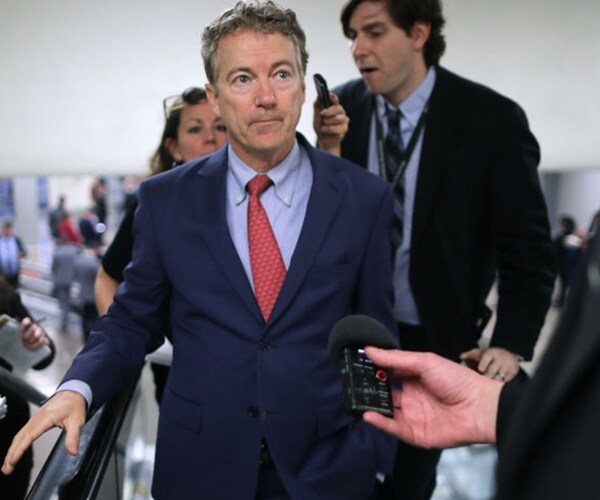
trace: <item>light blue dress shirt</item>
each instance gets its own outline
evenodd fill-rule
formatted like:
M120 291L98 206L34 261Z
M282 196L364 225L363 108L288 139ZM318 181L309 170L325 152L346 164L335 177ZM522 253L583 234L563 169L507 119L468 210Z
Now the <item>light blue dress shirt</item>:
M425 125L422 130L404 174L405 178L405 213L403 225L403 238L401 246L397 250L394 266L394 284L395 294L394 311L395 319L399 322L416 325L421 323L409 282L412 223L416 187ZM425 78L412 94L401 103L400 108L402 113L401 130L403 144L407 145L434 87L436 75L435 68L431 66ZM387 134L386 102L382 96L376 96L376 112L373 116L369 142L368 171L380 176L377 148L376 125L375 120L379 120L382 127L383 137Z
M282 255L286 269L288 270L303 224L313 179L313 171L306 151L296 142L290 152L282 162L266 173L273 183L261 196L260 200L266 212ZM248 197L245 186L257 173L241 161L229 145L227 179L227 221L232 239L250 282L253 285L248 244L247 223Z

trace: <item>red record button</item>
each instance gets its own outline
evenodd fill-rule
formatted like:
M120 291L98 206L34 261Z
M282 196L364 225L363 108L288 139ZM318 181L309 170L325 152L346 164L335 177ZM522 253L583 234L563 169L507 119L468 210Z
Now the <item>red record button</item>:
M379 381L384 382L388 381L387 380L387 374L384 370L380 369L376 371L376 377Z

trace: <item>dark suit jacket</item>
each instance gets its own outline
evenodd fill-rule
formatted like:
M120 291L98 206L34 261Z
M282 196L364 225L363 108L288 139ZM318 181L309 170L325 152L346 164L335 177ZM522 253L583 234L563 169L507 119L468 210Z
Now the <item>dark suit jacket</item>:
M81 379L92 387L95 406L103 403L142 366L144 355L163 341L164 323L170 321L173 340L173 361L160 412L153 491L155 498L253 499L258 475L260 440L265 436L278 471L292 499L365 499L372 487L376 471L390 471L395 448L394 441L343 411L342 379L328 357L327 340L334 323L350 313L371 315L393 330L390 242L392 195L387 184L344 160L319 152L300 139L313 164L314 180L301 233L281 292L268 323L264 323L249 282L231 238L226 219L227 147L208 157L144 181L140 189L139 206L134 221L134 256L108 315L99 321L83 352L77 358L64 379Z
M499 275L499 299L497 321L491 342L530 359L547 310L554 283L555 268L546 209L536 170L539 160L539 147L528 126L525 114L517 104L487 88L464 79L438 66L425 128L417 183L413 218L410 281L430 350L451 358L476 345L480 335L475 326L494 278L496 263ZM373 99L361 78L335 89L350 118L350 128L342 144L342 156L366 167L373 103Z
M598 478L598 453L600 443L600 238L596 237L580 264L578 279L572 288L559 325L538 369L528 385L508 383L501 394L498 418L498 495L504 499L585 499L600 498L600 482Z

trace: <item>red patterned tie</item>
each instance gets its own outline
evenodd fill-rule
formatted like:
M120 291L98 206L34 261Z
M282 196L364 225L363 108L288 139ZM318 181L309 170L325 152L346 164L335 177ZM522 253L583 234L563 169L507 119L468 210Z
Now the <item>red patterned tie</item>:
M247 184L246 188L249 194L248 215L248 236L250 260L256 298L265 321L267 321L273 309L279 293L285 279L286 271L281 254L266 213L258 197L273 183L266 175L257 175Z

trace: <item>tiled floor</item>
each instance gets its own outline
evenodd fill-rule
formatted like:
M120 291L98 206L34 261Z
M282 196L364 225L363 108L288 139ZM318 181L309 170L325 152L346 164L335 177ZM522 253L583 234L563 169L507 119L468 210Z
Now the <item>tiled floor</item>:
M494 471L496 456L494 447L480 445L444 451L438 470L438 486L433 496L434 500L484 500L492 497L494 490ZM54 362L46 369L39 371L28 370L24 377L41 392L51 394L74 356L81 347L82 337L78 317L73 314L71 318L68 332L59 331L59 319L57 303L47 295L47 288L38 283L34 286L25 288L21 292L24 301L35 317L47 316L45 326L57 345L57 356ZM155 439L155 424L157 416L157 408L153 398L152 376L146 368L142 377L143 394L140 403L144 417L143 429L151 449ZM559 314L558 309L551 309L548 314L546 323L537 346L534 361L525 365L528 371L533 372L550 336ZM58 436L58 431L52 431L38 441L34 447L35 459L34 478ZM145 451L135 452L144 455Z

